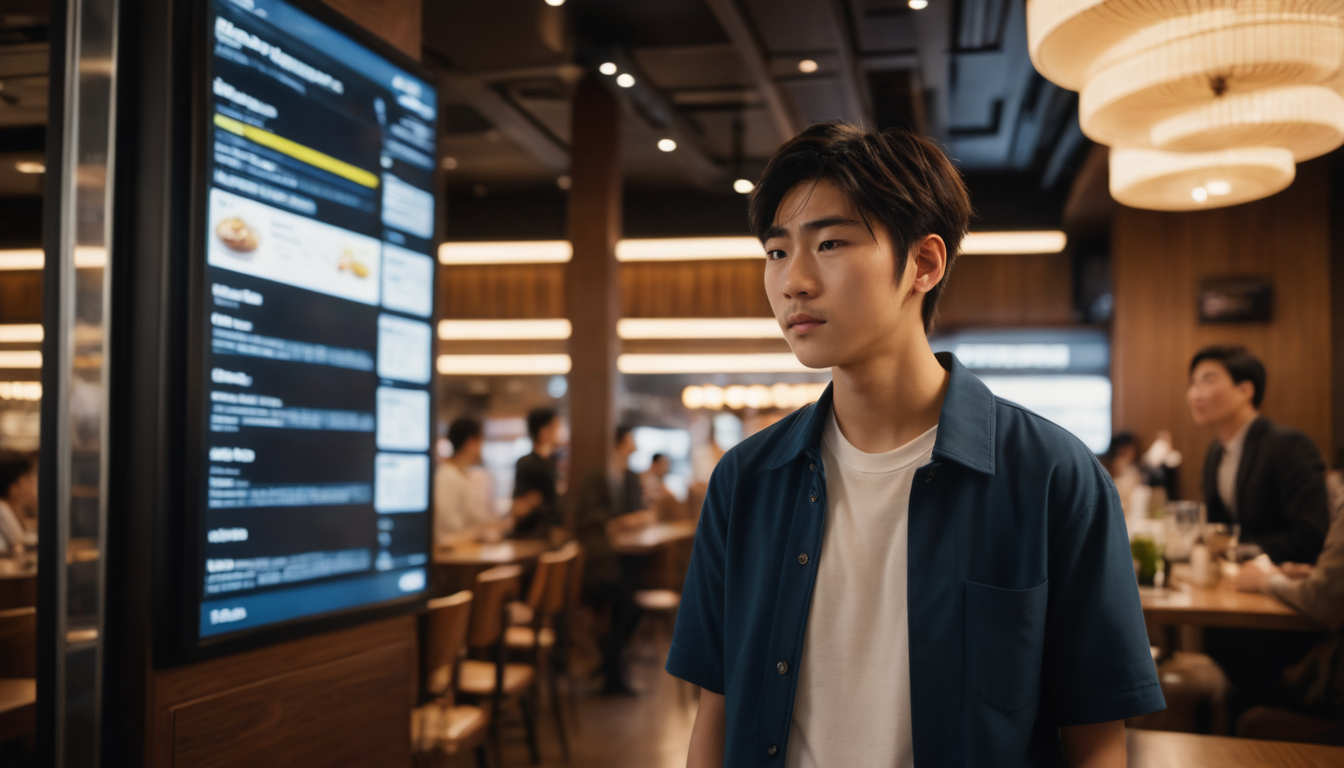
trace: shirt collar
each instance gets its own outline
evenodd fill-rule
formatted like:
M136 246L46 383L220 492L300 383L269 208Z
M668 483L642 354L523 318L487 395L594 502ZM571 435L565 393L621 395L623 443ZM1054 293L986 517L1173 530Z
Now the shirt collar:
M986 385L966 369L950 352L936 353L937 360L950 374L947 391L941 411L933 454L934 460L948 460L989 475L995 474L995 398ZM830 384L814 405L805 408L789 426L770 462L769 469L778 469L806 454L817 455L833 401L833 384Z
M1258 418L1258 415L1247 420L1232 438L1223 446L1225 455L1240 455L1244 445L1248 431Z

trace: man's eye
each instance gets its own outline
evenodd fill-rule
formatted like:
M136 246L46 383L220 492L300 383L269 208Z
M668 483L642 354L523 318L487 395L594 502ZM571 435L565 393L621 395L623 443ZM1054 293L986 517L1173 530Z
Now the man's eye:
M840 241L831 240L827 240L822 242L819 247L819 250L823 251L832 250L838 247Z
M784 258L786 255L784 251L776 249L777 250L773 250L767 251L767 258L770 260L778 260Z

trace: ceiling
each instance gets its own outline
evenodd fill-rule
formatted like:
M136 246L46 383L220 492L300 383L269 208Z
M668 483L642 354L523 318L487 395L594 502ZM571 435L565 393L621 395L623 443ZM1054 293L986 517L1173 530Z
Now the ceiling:
M570 125L569 104L576 82L608 61L635 78L634 87L618 88L613 77L601 76L624 107L622 154L627 197L627 230L716 232L745 228L744 201L730 186L736 178L754 179L777 144L810 122L834 118L916 130L941 142L966 175L982 227L1057 226L1070 185L1091 146L1078 129L1075 95L1051 85L1033 71L1026 51L1025 0L929 0L929 7L915 12L900 0L569 0L557 9L540 0L442 1L423 3L424 62L444 83L442 147L448 179L449 237L562 236ZM40 158L45 119L48 0L6 0L0 15L0 197L31 197L40 193L40 176L17 173L15 162ZM678 149L661 153L656 142L674 138ZM518 210L532 210L531 219L518 222ZM800 71L804 60L815 62L815 72Z

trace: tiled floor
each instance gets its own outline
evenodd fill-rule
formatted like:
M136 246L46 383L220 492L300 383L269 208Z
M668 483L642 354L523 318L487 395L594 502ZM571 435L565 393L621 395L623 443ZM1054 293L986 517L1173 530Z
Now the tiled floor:
M542 767L548 768L682 768L686 765L687 747L694 719L696 700L691 687L670 677L661 667L667 651L665 642L655 655L647 648L643 660L633 661L631 668L632 682L643 694L636 698L580 696L577 726L569 719L571 761L563 763L549 710L542 710L539 734ZM505 747L505 766L523 768L531 765L520 727L509 727ZM456 763L465 766L475 766L469 757Z

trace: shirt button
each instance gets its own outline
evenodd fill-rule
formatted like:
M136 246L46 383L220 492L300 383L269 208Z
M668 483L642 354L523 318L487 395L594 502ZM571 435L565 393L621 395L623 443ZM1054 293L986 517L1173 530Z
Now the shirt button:
M809 561L809 556L805 553L803 553L798 556L798 562L802 565L806 565Z
M768 755L772 756L776 754L778 750L777 745L771 744L767 751Z
M810 501L814 503L818 501L819 497L819 495L815 493L813 493L810 497Z
M816 470L816 466L815 462L811 462L810 464L809 462L809 469L810 471L814 471Z
M784 674L788 672L788 667L787 662L781 661L777 663L776 669L778 674Z

